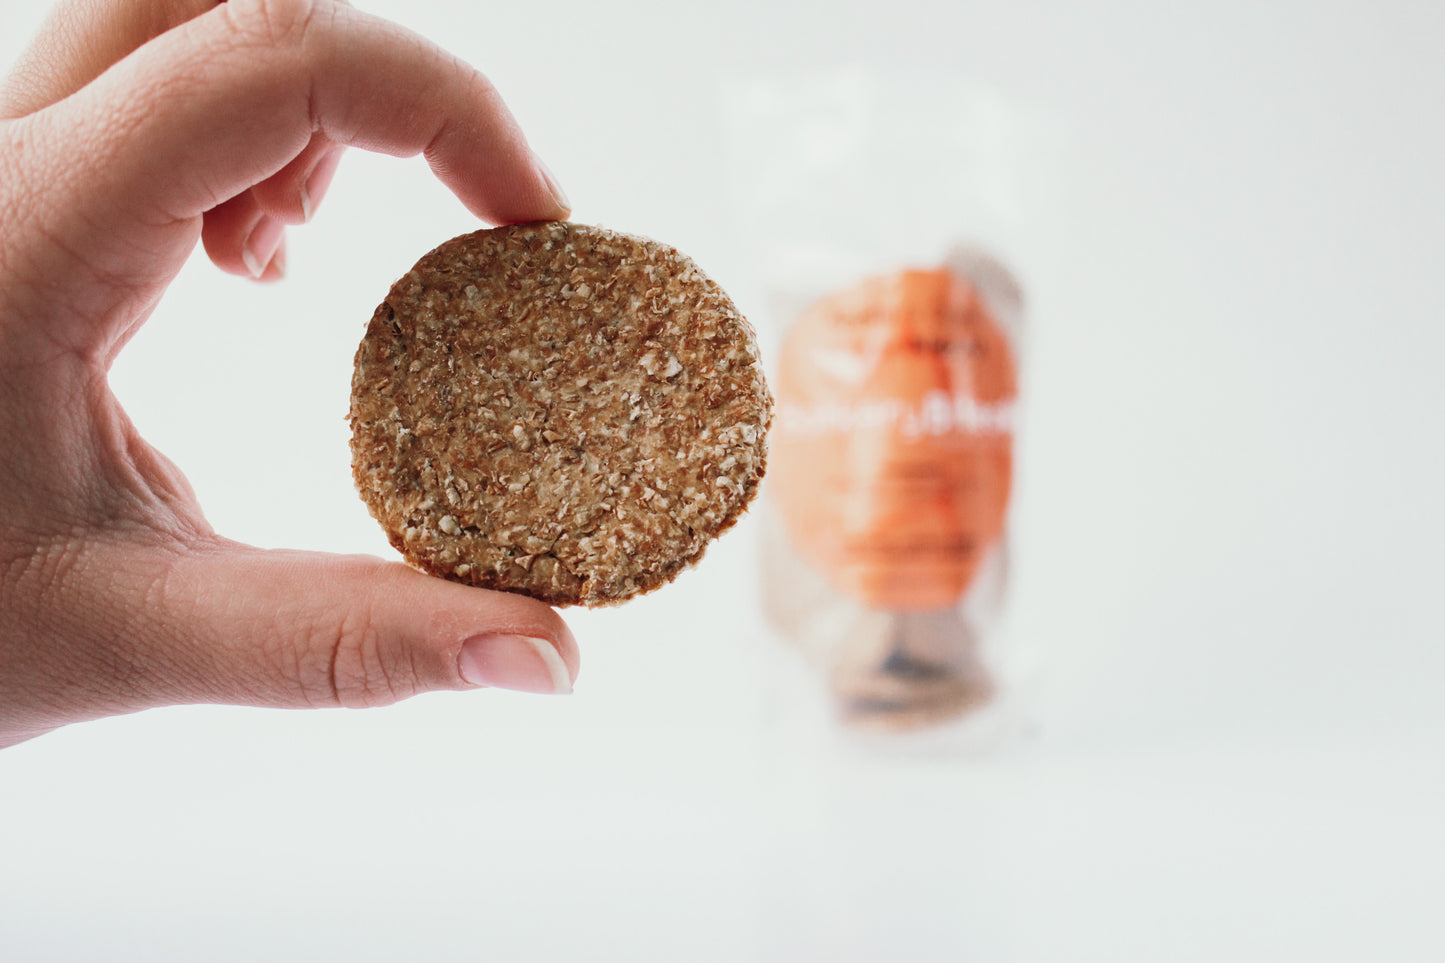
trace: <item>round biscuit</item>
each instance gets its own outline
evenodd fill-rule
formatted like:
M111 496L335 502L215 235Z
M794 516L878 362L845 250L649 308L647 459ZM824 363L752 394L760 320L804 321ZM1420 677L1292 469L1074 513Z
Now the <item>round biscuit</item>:
M568 222L542 222L484 230L454 238L427 254L396 284L375 312L356 354L350 414L354 478L361 496L394 545L412 565L432 574L481 587L522 593L552 604L607 605L659 587L700 558L709 542L734 524L755 494L766 465L766 434L773 410L752 328L721 288L678 250L648 239Z

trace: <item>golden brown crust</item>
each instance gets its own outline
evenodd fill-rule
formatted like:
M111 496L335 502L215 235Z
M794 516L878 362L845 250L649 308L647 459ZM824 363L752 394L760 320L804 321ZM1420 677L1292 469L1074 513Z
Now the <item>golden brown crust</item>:
M606 605L658 588L701 557L708 542L737 522L763 476L772 403L761 369L753 330L721 289L676 249L647 239L565 222L544 222L479 231L450 240L422 258L379 305L357 352L350 414L354 478L365 503L408 562L432 574L478 586L526 594L553 604Z

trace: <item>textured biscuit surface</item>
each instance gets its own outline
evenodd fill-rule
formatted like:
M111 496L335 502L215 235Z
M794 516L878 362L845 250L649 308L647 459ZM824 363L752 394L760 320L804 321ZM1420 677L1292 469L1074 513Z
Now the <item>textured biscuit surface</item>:
M378 306L356 355L350 415L354 477L363 499L394 545L411 563L429 573L474 585L522 593L555 604L607 605L656 588L700 558L709 541L734 524L763 476L772 406L752 329L724 292L687 257L658 242L594 227L548 221L486 230L452 239L423 257Z

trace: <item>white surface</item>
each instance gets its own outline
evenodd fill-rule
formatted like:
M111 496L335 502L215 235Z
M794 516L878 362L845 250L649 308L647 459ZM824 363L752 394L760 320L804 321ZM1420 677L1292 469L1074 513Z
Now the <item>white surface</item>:
M745 525L672 589L619 610L575 617L585 665L575 697L554 701L499 693L428 696L388 710L310 714L185 707L76 727L0 754L0 960L1123 960L1440 959L1445 949L1437 912L1445 893L1444 619L1438 601L1444 539L1445 302L1439 265L1445 249L1444 15L1435 3L1015 4L493 4L367 4L449 45L491 74L572 196L578 217L671 240L745 297L747 260L728 227L724 149L711 104L721 76L839 62L949 66L1065 122L1072 145L1055 220L1023 250L1034 300L1013 625L1049 668L1032 702L1037 737L979 759L863 756L764 727L773 656L752 607L752 529ZM473 225L417 161L350 157L315 223L292 235L292 280L265 290L220 275L198 257L116 367L114 383L143 431L187 470L219 530L262 544L383 552L386 547L350 488L344 419L353 344L387 282L436 241ZM4 0L0 52L11 58L40 13Z

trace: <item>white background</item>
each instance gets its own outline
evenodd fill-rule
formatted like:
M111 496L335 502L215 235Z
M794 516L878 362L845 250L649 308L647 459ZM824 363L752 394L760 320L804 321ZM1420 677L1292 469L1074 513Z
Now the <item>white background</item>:
M1011 638L1038 651L1043 669L1026 702L1033 733L977 754L925 755L859 748L769 725L769 708L794 697L754 604L755 525L745 525L670 589L617 610L575 616L585 670L570 700L487 693L431 695L384 711L310 713L180 707L76 727L0 753L0 960L1058 961L1442 959L1445 888L1445 618L1442 614L1445 188L1445 14L1437 3L760 3L367 3L479 64L497 84L571 195L578 219L660 237L690 252L750 309L751 262L730 217L728 155L715 98L721 80L798 67L920 65L958 70L985 88L1058 119L1069 145L1052 209L1018 243L1032 301ZM354 343L389 282L437 241L475 226L418 162L351 155L316 221L291 237L291 279L264 289L220 274L198 256L115 368L114 385L144 433L188 471L218 530L263 545L389 552L350 486L345 418ZM41 16L29 4L0 0L0 52L8 64Z

